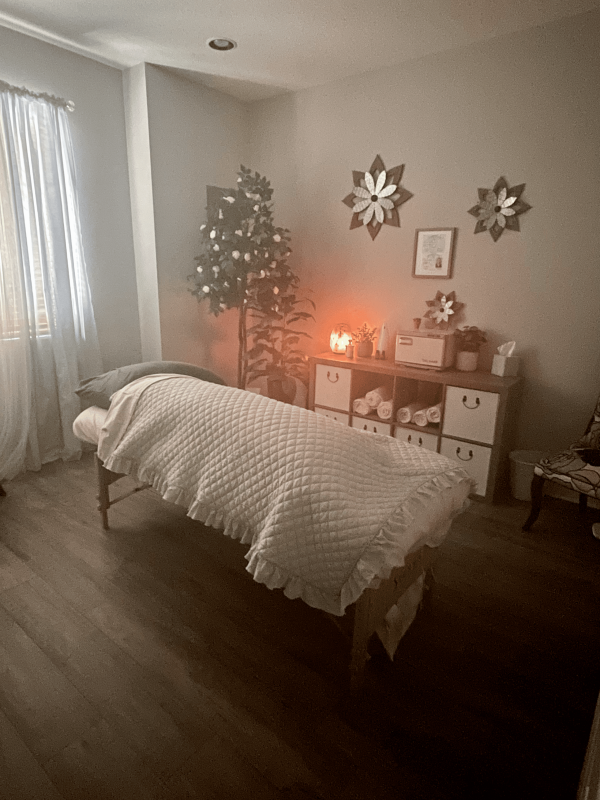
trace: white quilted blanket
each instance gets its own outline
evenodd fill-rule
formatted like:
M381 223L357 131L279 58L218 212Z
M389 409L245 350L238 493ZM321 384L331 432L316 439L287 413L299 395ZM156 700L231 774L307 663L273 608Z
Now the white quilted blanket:
M250 544L247 570L270 588L282 587L288 597L300 597L310 605L339 615L377 578L387 577L392 568L403 564L406 554L418 544L440 545L452 517L465 508L472 483L466 472L455 462L440 455L383 436L357 431L323 416L249 392L181 376L158 376L139 379L115 394L100 437L98 454L107 468L152 484L167 500L186 506L189 516Z

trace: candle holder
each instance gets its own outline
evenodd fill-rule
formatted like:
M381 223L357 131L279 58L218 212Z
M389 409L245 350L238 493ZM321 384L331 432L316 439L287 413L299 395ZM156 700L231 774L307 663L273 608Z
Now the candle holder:
M330 349L335 353L344 353L347 347L352 341L352 334L349 325L345 323L336 323L336 324L330 335Z

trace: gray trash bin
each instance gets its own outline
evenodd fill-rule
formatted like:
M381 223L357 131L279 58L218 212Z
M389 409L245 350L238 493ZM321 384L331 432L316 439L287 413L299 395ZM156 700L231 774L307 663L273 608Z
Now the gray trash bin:
M512 494L515 499L526 501L531 501L531 496L530 490L534 472L534 466L541 459L548 456L548 453L541 451L518 450L510 452L510 477Z

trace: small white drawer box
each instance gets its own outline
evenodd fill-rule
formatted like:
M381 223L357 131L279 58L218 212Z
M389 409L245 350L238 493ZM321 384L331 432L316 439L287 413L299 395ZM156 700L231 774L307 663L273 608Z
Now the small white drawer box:
M391 433L391 425L384 422L380 422L358 417L353 417L352 422L352 427L356 429L389 436Z
M350 408L351 369L331 365L317 364L316 369L315 392L314 404L348 412Z
M454 437L467 439L493 445L499 399L499 395L491 392L448 386L446 390L446 396L443 429L443 434Z
M333 410L317 407L313 410L318 414L332 419L344 425L349 426L349 415L343 412L333 411Z
M480 445L449 439L442 437L440 448L441 454L458 462L477 483L475 494L481 496L486 496L488 477L491 455L491 448Z
M438 435L424 431L423 432L401 427L396 427L394 435L397 440L418 446L430 451L437 452L438 446Z

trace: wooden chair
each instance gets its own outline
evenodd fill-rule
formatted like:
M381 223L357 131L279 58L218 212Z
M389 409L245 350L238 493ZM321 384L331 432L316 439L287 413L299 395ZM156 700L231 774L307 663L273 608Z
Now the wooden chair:
M588 497L600 500L600 396L591 419L582 438L566 450L539 461L535 466L531 489L531 510L522 530L528 531L537 519L541 508L545 482L551 481L571 489L579 493L579 509L581 513L586 510Z

